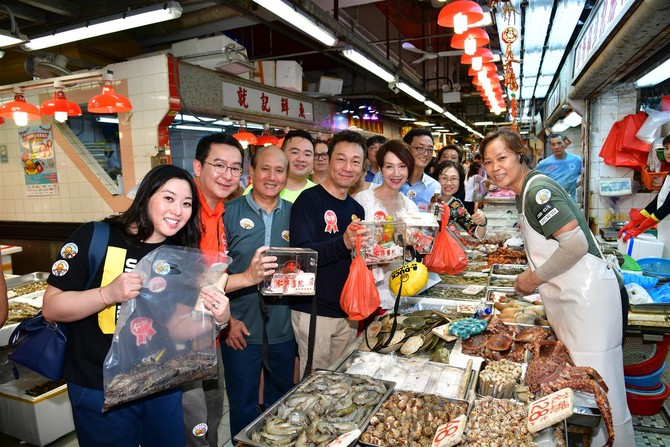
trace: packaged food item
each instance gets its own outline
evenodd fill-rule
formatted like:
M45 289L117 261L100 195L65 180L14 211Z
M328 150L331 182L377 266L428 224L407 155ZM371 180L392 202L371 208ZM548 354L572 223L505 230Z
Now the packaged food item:
M385 264L403 257L405 241L405 232L406 226L404 222L387 219L389 220L371 221L360 221L359 224L369 229L369 238L366 243L362 246L360 254L365 260L366 264Z
M405 239L405 244L412 246L417 253L424 254L431 253L434 241L439 229L439 225L434 214L423 212L407 212L398 215L398 219L406 224Z
M265 278L263 282L259 285L260 292L264 295L314 295L316 290L315 288L318 257L318 253L314 250L303 248L275 247L270 247L265 255L270 256L276 256L278 266L274 274Z

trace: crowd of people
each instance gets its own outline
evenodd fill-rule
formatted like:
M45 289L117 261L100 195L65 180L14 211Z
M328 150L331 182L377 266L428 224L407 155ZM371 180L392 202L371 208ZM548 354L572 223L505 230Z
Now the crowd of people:
M92 223L83 225L65 243L78 245L78 257L66 259L63 250L55 262L69 261L69 270L50 275L42 309L46 318L69 323L70 331L64 378L67 382L79 443L83 446L161 445L218 446L217 430L222 418L224 388L229 400L231 434L239 432L292 387L297 379L316 368L329 368L356 337L358 326L340 307L340 294L348 275L357 236L368 237L368 229L354 223L358 220L386 220L407 212L428 211L438 196L438 215L478 238L485 238L487 220L480 205L489 183L515 191L524 233L528 240L529 260L541 266L520 276L516 288L525 293L552 283L564 288L565 273L583 263L584 271L601 268L599 253L574 199L574 190L538 174L548 165L548 175L570 171L558 179L576 183L572 158L552 166L549 157L533 171L518 135L503 130L487 136L474 158L466 160L458 145L446 145L434 156L434 138L428 129L412 129L402 140L373 137L366 141L358 132L344 130L327 141L315 140L308 131L288 131L282 146L258 147L251 156L247 189L240 188L245 154L239 142L225 133L207 135L197 143L192 175L180 168L171 165L154 168L146 175L128 212L104 220L111 228L106 261L96 272L89 272L86 253L92 236ZM131 269L145 254L164 244L198 248L232 259L222 293L199 297L213 315L217 341L217 378L190 383L180 388L158 393L102 413L103 392L102 363L111 344L119 305L139 295L143 279ZM547 291L557 304L547 303L549 319L579 363L601 367L607 362L620 361L621 320L609 319L597 325L585 320L575 328L554 317L574 310ZM259 294L258 285L278 268L277 257L267 255L268 247L301 247L317 251L316 297L270 297ZM609 329L608 344L582 347L580 340L588 339L592 328ZM630 417L624 410L615 414L615 426L622 438L628 436ZM550 205L561 213L557 218L546 210L545 204L524 198L538 196L540 191L550 191ZM550 136L556 160L566 160L563 136ZM394 296L382 293L384 281L379 282L382 309L392 308ZM579 311L583 319L604 317L595 307L592 314ZM611 401L620 404L619 388L612 384ZM620 371L611 369L612 383L619 384ZM609 286L608 293L619 293L615 277ZM593 294L601 297L602 284ZM573 343L572 332L581 334Z

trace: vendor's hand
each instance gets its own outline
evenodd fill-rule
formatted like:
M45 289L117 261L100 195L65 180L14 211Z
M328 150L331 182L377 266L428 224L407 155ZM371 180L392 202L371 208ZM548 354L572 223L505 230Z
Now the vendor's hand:
M514 285L516 292L524 295L528 295L534 293L537 288L544 282L539 278L534 271L529 268L519 275Z
M343 236L343 240L346 247L350 250L354 249L356 246L356 241L358 234L362 235L362 243L365 244L369 238L368 234L370 230L366 227L362 226L355 221L350 224L347 228Z
M123 273L118 276L109 284L107 286L101 287L101 292L105 298L105 301L111 305L113 303L123 303L138 296L142 286L142 276L138 273Z
M276 256L264 256L269 247L263 246L257 249L247 269L244 274L250 284L258 284L267 276L273 275L278 266Z
M619 230L618 234L618 238L622 237L624 232L628 232L632 229L640 225L647 217L639 212L640 211L634 212L631 209L630 216L631 220L627 223Z
M634 227L627 230L626 231L623 237L623 242L627 242L631 237L636 237L643 233L647 230L656 226L659 223L652 217L646 217Z
M224 331L226 345L232 349L237 350L243 350L247 345L245 337L251 335L243 321L235 319L231 317L229 321L229 325L225 332Z
M480 210L476 210L471 216L472 222L479 226L485 226L487 222L487 220L485 214Z
M229 300L225 295L225 294L215 287L210 286L201 289L198 299L202 301L205 307L214 317L217 324L223 324L229 321L230 317L230 311Z

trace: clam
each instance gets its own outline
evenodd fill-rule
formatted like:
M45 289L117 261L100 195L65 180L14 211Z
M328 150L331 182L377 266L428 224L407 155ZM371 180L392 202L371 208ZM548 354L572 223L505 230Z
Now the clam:
M366 352L370 351L378 344L378 340L377 337L372 336L374 337L368 337L367 341L367 343L365 339L362 340L358 348L358 350L362 352Z
M400 352L405 355L409 355L414 353L420 349L423 346L425 339L423 335L415 335L408 338L400 349Z
M419 316L409 316L405 318L403 322L403 326L415 329L418 329L422 327L426 324L426 320L423 318Z
M373 321L368 327L366 331L367 331L367 336L370 337L375 337L378 335L382 328L382 323L379 321Z

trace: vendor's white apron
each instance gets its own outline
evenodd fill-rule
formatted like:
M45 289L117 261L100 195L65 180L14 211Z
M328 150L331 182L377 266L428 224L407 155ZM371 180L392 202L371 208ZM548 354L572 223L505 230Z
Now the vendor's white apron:
M624 380L622 346L622 317L619 287L614 273L604 260L587 253L573 267L540 286L539 290L549 322L559 339L564 343L576 365L593 367L601 374L610 390L607 394L612 411L615 434L615 446L632 447L635 443L631 416L627 406ZM529 263L534 270L545 263L558 247L558 242L553 239L547 239L531 227L524 216L526 196L525 192L522 199L522 212L519 216L519 224L523 235ZM601 424L594 437L594 447L603 446L608 436L605 426ZM533 176L526 185L527 192L532 182L538 176Z
M668 216L657 224L658 240L664 243L663 254L663 258L670 259L670 216ZM670 174L665 179L661 189L657 197L657 207L660 207L668 197L670 190Z

